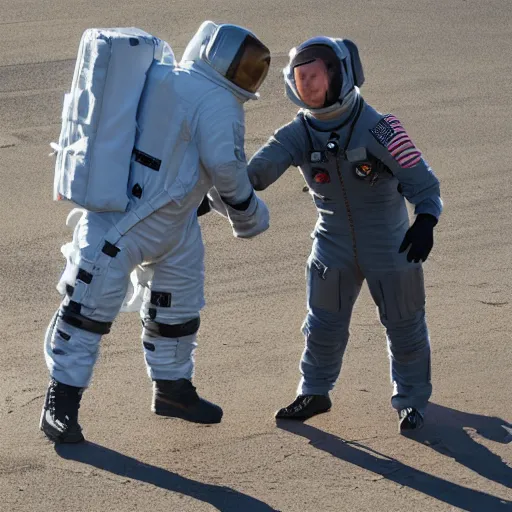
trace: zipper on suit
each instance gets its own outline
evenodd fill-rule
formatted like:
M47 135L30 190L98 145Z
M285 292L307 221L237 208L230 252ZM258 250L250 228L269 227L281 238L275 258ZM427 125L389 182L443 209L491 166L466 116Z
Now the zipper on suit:
M362 98L359 98L359 104L357 108L357 112L351 125L347 140L340 154L335 154L336 168L342 191L351 235L353 252L356 264L359 267L358 255L357 248L355 227L350 204L341 169L340 164L340 158L345 159L346 152L351 141L354 130L363 108L363 103Z
M355 260L357 265L359 266L356 241L355 228L352 214L349 201L348 196L339 164L339 159L336 155L336 168L342 191L350 230L351 235L352 239L352 246Z
M358 258L356 238L355 231L355 227L349 201L347 192L341 170L340 165L340 158L344 158L349 145L356 125L364 106L364 102L360 96L356 114L350 126L350 130L345 144L342 150L338 150L338 153L334 156L336 163L336 169L342 191L352 241L352 248L356 264L360 269ZM306 131L311 151L314 151L314 146L312 137L306 120L303 113L300 117ZM343 124L334 129L334 131L341 129L345 124L344 122Z

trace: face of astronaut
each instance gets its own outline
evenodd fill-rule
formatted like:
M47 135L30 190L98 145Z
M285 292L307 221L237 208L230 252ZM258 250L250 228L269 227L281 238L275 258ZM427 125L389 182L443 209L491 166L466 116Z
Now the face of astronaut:
M310 108L319 108L323 107L326 101L326 96L329 89L329 77L326 65L322 60L318 59L294 68L294 77L297 90L302 101Z

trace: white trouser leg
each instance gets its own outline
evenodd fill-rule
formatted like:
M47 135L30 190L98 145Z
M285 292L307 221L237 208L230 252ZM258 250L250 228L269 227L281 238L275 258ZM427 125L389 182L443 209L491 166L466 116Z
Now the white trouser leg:
M193 326L182 336L170 335L167 326L179 326L198 319L200 310L204 305L204 249L199 225L195 217L179 241L168 253L165 258L152 265L153 277L145 291L143 305L141 309L141 318L146 325L143 329L142 338L148 374L152 380L176 380L182 378L191 379L194 371L194 354L197 344L195 330Z
M146 340L150 339L152 341L144 341L144 353L149 377L153 380L175 380L183 378L191 380L193 376L194 368L194 353L197 346L196 338L196 334L177 338L151 337L145 336Z
M93 333L71 326L58 317L58 312L56 312L46 332L45 341L45 360L51 376L59 382L76 387L88 387L91 378L93 367L97 359L99 351L100 334Z
M156 309L157 321L167 324L179 324L198 317L203 303L203 248L199 225L193 212L181 210L171 203L135 226L116 242L116 251L110 255L104 251L106 233L122 218L124 214L100 213L88 213L82 217L75 231L76 255L67 263L71 266L64 274L66 282L60 282L60 289L71 288L70 296L64 299L58 316L47 332L45 343L45 356L51 375L59 381L74 386L83 387L88 386L98 354L101 336L82 323L82 328L72 326L62 318L62 311L72 302L79 307L79 317L94 323L112 323L118 314L126 294L132 270L143 262L157 262L150 265L155 273L147 291L147 303L150 304L152 291L172 290L172 309L152 304ZM170 366L169 357L174 358L177 365L184 357L188 361L179 373L190 375L196 338L174 350L165 342L163 361L169 361L164 366ZM176 370L169 371L169 375L176 375Z
M119 214L108 214L88 213L82 217L75 229L74 238L76 245L76 250L63 276L64 281L59 283L60 290L68 288L68 295L64 299L59 310L54 316L45 336L45 358L51 376L61 383L79 387L88 387L99 352L99 345L102 334L91 331L90 326L96 327L113 322L119 311L127 290L130 272L142 260L142 253L139 247L136 233L130 232L119 240L116 245L118 251L113 258L102 251L105 243L105 235L119 218ZM80 309L77 315L78 321L83 320L82 327L71 325L63 314L72 302ZM107 327L102 332L109 332Z

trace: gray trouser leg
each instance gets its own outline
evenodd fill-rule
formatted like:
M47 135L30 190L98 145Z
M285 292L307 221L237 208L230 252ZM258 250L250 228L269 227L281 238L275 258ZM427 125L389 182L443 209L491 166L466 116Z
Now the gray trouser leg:
M409 267L392 272L368 275L367 278L371 293L378 308L381 321L386 329L393 387L392 405L397 411L406 407L413 407L423 412L432 393L432 387L430 379L430 345L425 316L425 294L423 282L423 274L421 266L411 264Z
M363 279L357 269L346 269L328 268L315 258L310 258L307 269L308 287L308 313L303 326L303 332L305 336L305 347L300 364L302 377L297 390L297 394L325 394L332 390L341 370L342 361L349 337L349 325L353 307L360 291Z
M412 318L388 324L387 329L388 347L391 369L391 377L393 384L392 406L398 411L406 407L414 407L423 413L425 409L432 392L430 365L430 347L424 310L420 310Z

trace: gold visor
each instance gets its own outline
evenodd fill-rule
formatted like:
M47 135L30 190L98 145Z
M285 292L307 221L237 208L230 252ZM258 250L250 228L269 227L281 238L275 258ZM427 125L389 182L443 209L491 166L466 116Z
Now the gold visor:
M271 58L269 49L254 37L247 35L240 47L227 72L226 77L237 86L251 93L256 93L259 88L265 79L269 70Z

